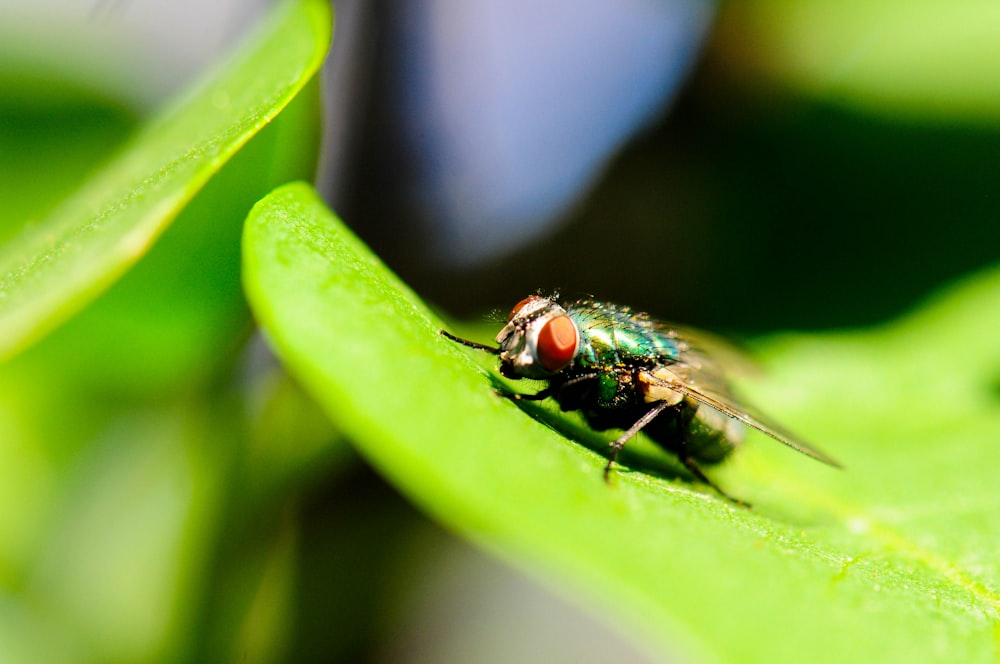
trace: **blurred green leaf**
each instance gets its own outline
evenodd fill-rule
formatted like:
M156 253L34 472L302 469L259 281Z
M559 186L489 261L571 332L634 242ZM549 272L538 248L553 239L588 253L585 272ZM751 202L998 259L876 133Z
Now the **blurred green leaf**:
M14 437L0 436L0 451L5 459L0 527L0 589L0 662L210 661L278 661L287 643L290 598L296 595L295 557L298 552L298 521L295 506L302 494L349 456L311 402L274 371L254 383L250 414L228 389L160 403L151 408L117 404L103 409L81 407L74 400L87 402L87 395L65 393L58 381L48 381L48 390L36 395L3 394L0 428L13 412L29 424ZM33 397L46 411L15 410ZM16 516L26 522L19 532L9 524ZM54 452L59 445L68 448L60 458Z
M73 473L64 478L63 490L67 492L46 544L27 579L25 593L34 607L63 633L78 641L76 651L89 654L87 661L148 661L174 657L185 642L174 635L198 597L194 592L203 581L205 559L219 516L232 446L218 439L219 430L206 420L208 412L176 408L142 413L120 419L92 439Z
M239 282L239 237L245 216L255 197L291 177L312 173L316 98L312 86L254 138L205 187L143 260L89 307L32 348L5 363L0 374L0 452L5 460L0 469L0 587L21 588L25 574L59 529L54 523L66 511L67 485L77 481L74 469L88 458L90 448L100 446L109 429L147 409L170 409L195 394L218 394L221 384L229 380L251 326ZM295 444L305 439L294 426L264 428L280 443L280 465L269 463L258 469L257 484L277 485L268 495L290 490L288 475L302 465L312 465L331 437L328 429L307 433L308 451ZM153 438L159 433L152 424L147 431L139 426L136 438ZM256 396L257 403L270 403L266 393ZM100 484L100 475L88 479Z
M951 2L889 0L875 3L862 0L827 2L812 0L766 0L752 3L731 3L722 25L730 38L729 61L739 69L754 65L767 76L826 99L919 118L965 118L995 123L1000 104L1000 81L995 74L1000 60L1000 6L989 0L962 0Z
M62 114L75 124L51 139L41 128L18 138L19 128L32 127L31 110L45 118L44 106L20 109L0 102L0 148L15 147L5 173L29 177L61 150L72 154L21 191L13 178L5 186L16 193L5 215L2 237L13 237L0 253L0 341L0 356L7 358L96 298L95 302L37 345L5 363L0 371L0 589L0 661L182 661L203 659L210 646L227 659L273 659L282 647L287 611L280 598L292 595L295 528L287 503L319 473L328 471L339 441L309 403L285 388L278 399L258 385L258 365L237 373L237 353L252 330L239 282L239 238L246 212L255 200L278 183L312 174L317 145L317 85L306 85L324 55L330 36L329 4L318 0L287 3L267 17L240 53L169 111L143 126L113 161L54 211L20 231L25 215L42 213L102 154L121 120L71 106ZM234 374L254 388L254 405L264 411L249 431L246 412L230 390ZM10 271L40 260L11 280Z
M144 258L85 309L38 344L6 364L3 373L22 371L45 372L79 384L80 389L131 400L157 399L216 379L228 371L253 326L239 284L239 240L247 210L266 192L291 179L313 176L318 138L318 111L317 86L310 85L231 159L188 204Z
M80 94L72 100L62 99L59 106L39 108L39 100L30 96L30 92L0 80L5 96L0 102L0 185L0 198L4 203L0 216L0 242L5 243L22 231L26 223L47 213L80 186L97 166L107 160L134 128L136 119L120 106L88 94Z
M829 469L758 436L712 474L728 490L755 503L755 510L740 509L670 472L620 470L609 487L601 478L603 456L550 430L495 394L477 358L437 334L442 323L331 214L308 185L283 186L253 209L244 236L244 282L252 307L278 353L371 462L424 509L481 544L547 577L555 576L601 600L600 606L640 627L654 641L703 661L994 661L998 650L1000 565L992 552L1000 533L1000 499L995 480L1000 348L992 312L1000 308L1000 272L984 276L895 326L865 334L778 338L764 347L775 373L754 392L761 402L846 463L847 471Z
M294 596L297 522L294 506L299 495L353 458L317 407L274 368L246 382L251 392L245 402L220 383L152 402L107 399L61 377L28 372L0 379L0 453L4 458L0 515L0 643L0 657L7 661L170 661L247 659L246 647L254 651L248 661L273 661L286 645L290 598ZM24 356L48 349L51 338Z
M220 167L291 100L318 69L328 48L331 26L329 5L321 0L301 0L282 3L234 58L187 93L175 106L144 126L115 159L47 217L30 225L0 251L0 358L7 357L33 342L80 309L138 260L191 198Z

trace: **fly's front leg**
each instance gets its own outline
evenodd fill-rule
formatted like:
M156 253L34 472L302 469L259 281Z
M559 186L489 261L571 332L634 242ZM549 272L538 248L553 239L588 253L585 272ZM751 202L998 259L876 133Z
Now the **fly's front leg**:
M495 393L500 396L515 401L540 401L550 397L555 393L555 389L551 386L549 386L533 394L526 394L506 391L502 389L496 389Z
M508 398L514 401L540 401L550 397L553 397L562 392L573 387L598 378L598 374L594 373L582 374L560 382L553 382L543 389L534 394L524 394L512 392L508 392L501 389L495 390L498 395Z

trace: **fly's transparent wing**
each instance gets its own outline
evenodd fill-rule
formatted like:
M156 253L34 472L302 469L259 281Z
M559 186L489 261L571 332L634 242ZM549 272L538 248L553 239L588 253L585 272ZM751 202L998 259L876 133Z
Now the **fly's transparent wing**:
M738 342L726 337L701 330L665 322L649 318L648 323L659 332L675 339L683 344L682 356L698 358L705 364L708 371L722 376L723 372L718 369L725 366L725 376L757 377L762 374L761 368L746 348Z
M841 464L816 448L801 441L740 402L730 392L719 369L706 356L696 355L670 366L642 372L641 377L651 388L664 388L686 396L748 426L761 432L795 450L833 467L842 468Z

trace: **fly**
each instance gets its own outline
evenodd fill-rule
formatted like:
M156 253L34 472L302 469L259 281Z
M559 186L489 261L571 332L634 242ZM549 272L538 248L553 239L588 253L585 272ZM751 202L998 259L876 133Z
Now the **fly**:
M748 426L804 454L835 468L841 464L813 447L800 442L735 399L720 368L700 345L699 334L664 323L626 307L585 298L563 305L554 297L532 295L519 302L511 311L507 323L495 338L498 348L461 338L442 330L442 334L457 343L498 355L500 374L509 379L536 379L549 384L534 394L504 393L510 399L535 401L552 397L564 411L578 410L594 430L621 429L625 432L610 444L610 453L603 472L606 481L622 447L640 431L679 459L694 477L734 502L744 504L730 496L705 475L701 465L718 464L739 445Z

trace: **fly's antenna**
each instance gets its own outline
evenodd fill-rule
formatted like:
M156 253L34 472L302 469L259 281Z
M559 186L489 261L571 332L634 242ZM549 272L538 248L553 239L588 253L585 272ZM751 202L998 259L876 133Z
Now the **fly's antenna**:
M438 333L453 341L472 348L490 353L498 356L501 352L499 348L479 343L456 336L442 329Z

